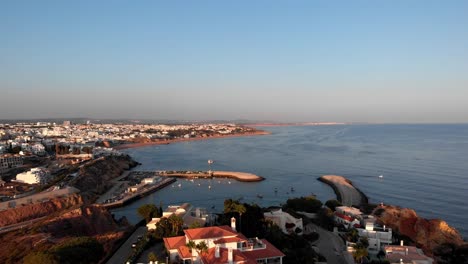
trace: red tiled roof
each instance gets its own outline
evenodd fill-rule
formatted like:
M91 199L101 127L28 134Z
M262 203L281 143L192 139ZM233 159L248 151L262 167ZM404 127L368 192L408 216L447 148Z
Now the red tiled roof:
M219 248L220 252L220 254L219 258L215 258L215 248L210 248L207 253L201 254L201 258L204 264L224 264L228 262L228 249L226 248ZM251 259L250 259L240 251L234 248L233 253L233 261L236 262L244 263L248 264L253 263L251 264L256 264L256 262Z
M192 257L192 253L191 253L189 248L187 246L183 245L184 246L180 246L178 249L179 256L183 259L191 259Z
M185 233L189 240L207 239L210 238L217 238L233 236L237 236L240 234L236 232L235 232L228 226L212 226L214 227L209 227L190 229L184 230Z
M247 238L241 234L239 233L237 237L222 238L214 241L213 243L218 244L229 243L236 242L247 241Z
M171 237L163 238L165 245L166 249L170 250L171 249L177 249L182 246L185 246L186 243L185 236L179 236L175 237Z
M347 215L342 214L338 212L335 212L335 215L341 218L350 222L351 222L355 219L354 218Z
M257 249L249 251L243 251L244 256L245 255L250 259L255 259L255 260L268 258L279 257L285 256L285 254L283 253L269 242L265 239L260 240L266 245L266 249Z

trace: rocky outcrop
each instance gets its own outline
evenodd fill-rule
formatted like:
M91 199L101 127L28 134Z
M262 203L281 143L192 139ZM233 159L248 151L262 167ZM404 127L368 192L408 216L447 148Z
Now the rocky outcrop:
M56 212L67 209L82 205L84 203L82 197L76 194L74 194L64 198L56 198L45 202L32 204L27 205L2 211L0 211L0 227L14 224L19 223L33 219L50 215Z
M127 155L122 156L115 156L105 157L91 161L80 168L78 175L71 183L71 185L79 189L83 193L88 196L92 196L105 193L113 184L111 180L121 175L123 171L138 165L131 157Z
M65 236L75 235L84 236L93 236L115 231L119 229L119 225L114 220L111 214L104 208L97 206L87 206L85 207L81 207L64 213L57 217L47 221L44 224L41 228L42 231L50 234L57 238Z
M46 219L33 225L26 225L23 229L10 232L0 236L0 259L2 259L2 263L23 263L22 259L33 250L42 251L49 249L72 237L83 236L88 236L96 238L104 247L106 254L113 251L118 245L119 241L123 239L127 232L131 230L131 226L125 221L115 221L110 213L104 208L97 206L83 206L78 208L66 210L60 214Z
M426 254L431 255L435 249L440 247L441 245L449 243L458 246L462 245L464 242L459 232L454 228L449 226L445 221L438 219L431 219L429 220L418 216L414 210L406 208L402 208L394 206L378 206L373 213L381 223L391 228L396 232L411 239L417 246L422 248Z

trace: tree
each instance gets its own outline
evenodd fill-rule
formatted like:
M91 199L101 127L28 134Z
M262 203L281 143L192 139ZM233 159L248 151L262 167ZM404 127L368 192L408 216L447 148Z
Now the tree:
M189 241L186 245L189 249L190 253L191 252L194 250L196 251L198 255L202 255L200 254L204 253L208 252L208 248L207 244L203 241L202 241L199 243L198 244L193 241L194 240L189 240ZM193 257L193 253L192 256L192 261L194 261Z
M35 251L37 252L32 252L30 253L24 258L23 263L26 264L58 264L60 263L55 255L50 253L46 251Z
M189 225L188 229L201 228L202 226L200 222L196 221L194 222L193 223Z
M52 252L59 257L61 263L98 263L104 253L104 249L102 245L95 239L91 237L76 237L67 240L64 242L52 248Z
M353 247L354 249L353 256L355 261L361 263L362 263L362 259L368 255L370 254L368 252L366 247L370 245L369 244L366 237L365 241L364 239L360 239ZM367 246L366 245L367 242Z
M157 256L156 255L154 252L150 252L148 255L148 259L149 261L153 261L154 262L158 260Z
M150 222L153 217L157 215L158 215L158 208L153 204L144 204L137 209L138 214L143 217L146 221L146 222Z
M243 214L247 211L245 206L238 201L239 200L226 199L224 202L224 214L234 213L233 212L240 214L239 215L239 229L241 232L242 228L241 222L242 214Z
M327 207L334 211L336 210L336 207L341 206L342 206L342 203L337 200L333 200L335 199L331 200L328 200L325 204Z
M176 236L182 231L183 225L184 223L182 218L174 214L168 218L168 220L171 226L171 235Z
M296 198L288 199L286 203L284 210L288 208L290 208L295 211L304 211L310 213L316 213L322 207L322 203L319 199L318 201L315 196L309 196L305 197Z

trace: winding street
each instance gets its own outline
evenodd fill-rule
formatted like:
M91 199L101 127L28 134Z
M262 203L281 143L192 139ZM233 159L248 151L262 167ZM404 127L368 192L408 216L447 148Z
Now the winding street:
M308 223L304 228L304 234L310 234L314 232L319 233L319 238L316 242L311 242L312 246L316 246L319 250L318 254L319 253L324 256L327 260L327 264L354 264L354 261L352 257L346 250L345 245L342 239L336 234L332 232L326 230L312 223Z

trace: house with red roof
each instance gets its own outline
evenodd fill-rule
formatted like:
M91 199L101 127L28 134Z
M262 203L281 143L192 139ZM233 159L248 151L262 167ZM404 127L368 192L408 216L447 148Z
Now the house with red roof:
M217 264L254 264L261 263L282 264L282 259L285 255L278 249L265 239L251 238L247 238L242 234L237 232L235 228L235 220L233 217L231 227L227 226L218 226L190 229L184 230L185 236L173 237L164 238L165 246L168 252L171 263L188 263ZM207 244L208 252L199 252L196 250L190 250L187 246L188 241L192 241L196 244L203 242Z

